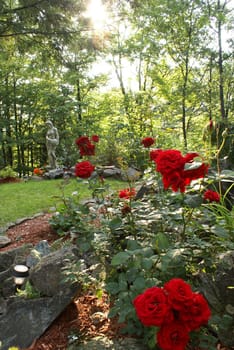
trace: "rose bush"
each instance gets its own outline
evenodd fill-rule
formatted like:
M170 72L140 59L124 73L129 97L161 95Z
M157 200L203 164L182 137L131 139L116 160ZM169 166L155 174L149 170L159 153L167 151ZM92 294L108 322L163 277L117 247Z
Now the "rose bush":
M233 246L233 223L229 212L224 210L222 196L220 203L205 203L203 198L206 186L206 179L202 178L207 175L208 164L195 152L184 155L179 151L156 149L149 152L150 160L155 163L157 172L149 166L150 172L146 172L143 179L138 183L128 182L128 187L114 193L108 197L100 196L92 208L85 208L89 212L86 219L90 226L86 225L92 234L87 235L87 229L77 240L78 246L93 254L105 271L105 281L101 281L99 285L105 283L105 287L113 303L109 317L118 317L120 322L125 323L124 332L142 338L149 348L155 348L155 340L162 350L183 349L187 345L208 350L216 350L217 337L216 332L220 325L213 317L210 321L210 309L206 300L201 293L194 293L191 286L186 281L190 281L192 286L199 286L197 277L201 273L214 273L217 260L216 254L225 251ZM77 215L74 207L74 223ZM218 215L214 217L214 209L218 211ZM209 327L201 327L209 321ZM202 179L193 183L196 179ZM210 186L210 178L207 182Z

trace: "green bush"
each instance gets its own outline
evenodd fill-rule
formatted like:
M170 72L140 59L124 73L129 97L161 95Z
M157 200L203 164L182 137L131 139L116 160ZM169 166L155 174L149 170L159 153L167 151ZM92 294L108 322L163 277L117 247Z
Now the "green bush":
M9 166L6 167L0 170L0 178L4 178L2 179L9 178L17 178L18 176L16 172Z

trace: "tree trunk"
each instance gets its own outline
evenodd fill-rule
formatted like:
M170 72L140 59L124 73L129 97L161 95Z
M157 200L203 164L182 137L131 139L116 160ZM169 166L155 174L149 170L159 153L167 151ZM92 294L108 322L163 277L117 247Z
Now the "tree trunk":
M223 75L223 61L222 42L222 22L219 16L218 19L218 56L219 76L219 91L220 103L220 107L221 117L223 121L226 121L227 117L225 112L224 93L224 87L223 80L224 82ZM217 2L218 8L218 12L220 12L220 14L223 9L222 9L220 4L220 0L218 0L218 4Z
M77 97L78 113L78 123L81 123L82 119L82 110L81 97L81 93L80 80L78 77L77 82Z

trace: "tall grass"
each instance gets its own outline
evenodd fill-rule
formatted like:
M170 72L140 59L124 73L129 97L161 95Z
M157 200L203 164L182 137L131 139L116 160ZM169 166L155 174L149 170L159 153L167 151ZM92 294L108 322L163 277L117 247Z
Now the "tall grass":
M3 184L0 185L0 227L4 226L9 223L14 222L18 219L32 216L40 212L48 212L57 207L61 202L62 193L64 192L67 197L77 190L81 199L90 198L92 194L91 190L89 188L88 184L84 184L84 181L79 182L75 179L70 180L65 186L63 180L59 179L57 180L53 180L33 181ZM110 187L111 190L116 190L122 188L125 184L121 181L107 179L106 182Z

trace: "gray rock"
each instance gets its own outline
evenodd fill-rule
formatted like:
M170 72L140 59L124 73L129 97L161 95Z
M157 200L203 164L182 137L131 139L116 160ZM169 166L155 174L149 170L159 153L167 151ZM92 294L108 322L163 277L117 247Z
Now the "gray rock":
M104 167L103 168L103 177L107 178L109 177L120 178L121 176L121 171L120 169L115 167L116 166L112 166L106 167L108 166Z
M129 167L129 168L125 170L121 170L121 177L123 181L135 181L139 180L142 174L140 171L134 168Z
M46 297L47 298L31 299L16 298L6 309L8 311L3 315L0 316L0 342L2 342L1 350L6 350L11 346L17 346L21 348L29 347L35 339L38 339L45 331L49 326L59 315L71 301L72 297L74 297L77 292L77 286L73 286L72 288L65 290L52 298Z
M114 166L102 166L104 167L97 168L91 175L91 179L97 178L98 176L102 176L103 178L107 178L111 177L119 179L121 178L121 170L118 168Z
M1 286L1 293L2 297L7 298L12 297L13 294L14 296L15 291L15 287L14 280L12 276L13 272L11 269L7 270L12 272L5 278Z
M199 282L199 290L204 294L210 305L215 314L219 316L221 321L217 330L218 336L224 346L234 346L234 288L234 251L229 251L224 254L220 255L217 265L216 273L214 275L208 274L199 274L198 278Z
M50 252L50 247L47 241L45 240L43 240L36 244L34 248L30 253L26 260L26 265L30 268L38 263L42 257L48 255Z
M0 248L4 247L11 243L11 239L5 236L0 236Z
M8 268L14 264L21 264L25 263L27 255L29 254L33 246L32 244L25 244L24 246L18 247L14 249L2 252L0 252L0 273L4 271L10 269Z
M4 298L0 298L0 343L2 343L1 350L6 350L11 346L17 346L21 348L29 347L35 339L38 339L58 316L72 301L81 288L79 282L65 279L64 271L73 263L77 261L76 246L68 246L40 258L40 262L29 270L29 281L32 287L38 292L34 295L37 296L39 292L41 297L33 299L26 299L27 293L25 289L25 297L14 296L15 288L13 281L12 272L16 257L16 250L13 252L5 252L4 256L8 262L4 266L11 266L1 272L3 281L2 290L5 293ZM44 242L40 247L40 250L43 245L43 252L46 252L45 246ZM8 298L5 298L6 293Z
M49 171L44 173L43 178L50 179L56 179L63 178L64 174L64 172L63 168L59 168L50 170Z
M43 179L43 177L41 176L33 175L29 178L25 180L28 181L29 180L34 181L42 181Z
M108 338L103 336L99 336L94 338L90 340L84 341L83 343L79 344L73 344L68 347L68 350L127 350L125 349L132 350L146 350L147 348L141 341L133 338L129 338L111 339Z
M0 235L4 235L10 226L11 224L12 223L8 224L7 224L1 227L0 228Z
M70 265L78 260L76 253L78 249L74 246L67 246L46 256L42 257L38 264L31 268L29 278L30 282L42 295L47 296L53 296L59 293L64 290L68 285L69 287L72 281L65 280L65 276L64 272Z

